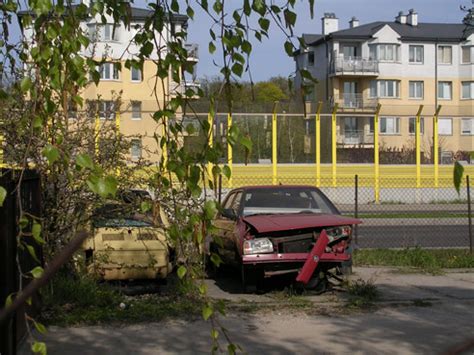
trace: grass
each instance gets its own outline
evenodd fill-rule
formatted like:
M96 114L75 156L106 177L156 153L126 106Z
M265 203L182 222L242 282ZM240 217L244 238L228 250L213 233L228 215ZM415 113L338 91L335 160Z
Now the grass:
M424 219L437 218L435 219L444 218L467 218L467 213L450 213L439 211L432 212L396 212L392 213L388 212L374 213L360 213L357 218L378 218L391 219L389 218L398 219L410 219L414 218L419 219Z
M359 250L354 254L353 259L354 265L361 266L390 266L404 268L415 268L425 272L434 273L440 273L442 269L455 268L474 268L474 254L470 254L468 249L430 249L412 248L403 250L383 249L375 249Z
M201 306L199 301L183 295L179 292L165 295L146 295L134 297L124 296L104 283L100 283L89 277L75 277L59 275L42 292L44 308L42 314L42 321L49 325L60 325L64 326L82 324L90 325L108 322L118 322L125 323L130 322L157 321L172 317L178 317L187 318L197 316L201 313Z
M349 299L348 307L353 308L364 308L371 307L380 298L380 294L378 290L372 281L368 280L359 279L348 283L347 288L348 293Z

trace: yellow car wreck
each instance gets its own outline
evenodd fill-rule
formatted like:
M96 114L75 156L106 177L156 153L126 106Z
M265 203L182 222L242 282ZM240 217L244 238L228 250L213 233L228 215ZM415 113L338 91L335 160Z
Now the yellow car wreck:
M152 216L134 213L126 205L116 204L107 204L95 211L92 223L91 237L86 240L83 247L88 272L103 280L158 279L166 278L172 270L172 265L170 261L170 249L166 239L164 228L167 224L166 216L160 211L159 218L152 218ZM155 224L153 220L159 220Z

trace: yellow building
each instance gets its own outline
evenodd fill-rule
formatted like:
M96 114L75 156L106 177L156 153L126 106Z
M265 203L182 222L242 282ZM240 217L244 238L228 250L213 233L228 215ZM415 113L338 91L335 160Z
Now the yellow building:
M106 15L107 24L103 22L100 16L88 17L86 21L81 21L81 29L88 35L91 42L88 48L82 48L82 54L86 57L104 61L99 69L100 80L97 86L91 81L80 94L87 104L82 108L89 113L96 112L101 127L108 129L111 120L122 135L131 139L130 161L135 161L141 158L157 161L162 156L154 135L161 136L163 128L158 125L152 118L154 112L163 108L165 103L179 92L183 93L188 88L196 89L199 85L196 80L196 73L190 73L188 79L183 73L181 83L176 83L171 80L171 75L164 82L156 77L156 61L167 54L167 44L173 39L173 34L186 30L188 18L184 15L170 15L170 22L165 25L165 30L161 33L156 33L157 42L151 54L140 69L132 67L129 69L124 65L127 60L136 58L139 52L139 46L135 44L134 37L141 29L147 19L153 16L154 11L146 9L130 7L130 26L126 27L120 24L114 24L112 16ZM198 62L198 46L194 44L185 44L188 54L188 61L195 64ZM25 28L22 33L27 41L31 41L33 37L33 28ZM90 0L81 0L86 6L90 6ZM78 113L73 113L70 117L74 117Z
M296 68L308 70L318 81L312 93L306 96L307 112L314 112L318 102L323 102L323 112L330 113L337 107L337 148L374 147L374 115L377 105L381 105L378 130L380 137L379 147L392 149L411 148L415 146L415 117L422 104L420 145L425 156L431 160L433 145L433 116L438 106L442 106L438 121L438 134L441 159L454 155L459 151L474 152L474 32L464 24L423 23L418 21L418 15L413 9L407 14L400 12L393 23L382 21L361 25L356 18L352 18L347 29L339 30L339 21L333 13L326 13L322 19L322 35L303 35L307 47L300 48L295 54ZM297 75L295 85L301 87L303 80ZM322 125L327 131L331 125Z

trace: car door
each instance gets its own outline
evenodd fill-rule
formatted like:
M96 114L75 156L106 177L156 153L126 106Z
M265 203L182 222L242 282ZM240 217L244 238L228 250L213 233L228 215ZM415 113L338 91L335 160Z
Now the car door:
M216 247L220 256L226 264L233 264L237 261L236 254L237 249L235 243L236 239L236 220L219 214L215 224L218 230L218 235L222 241L221 246L219 243L215 243L215 247ZM225 209L233 209L236 217L239 214L242 197L242 190L234 191L224 202L223 207Z

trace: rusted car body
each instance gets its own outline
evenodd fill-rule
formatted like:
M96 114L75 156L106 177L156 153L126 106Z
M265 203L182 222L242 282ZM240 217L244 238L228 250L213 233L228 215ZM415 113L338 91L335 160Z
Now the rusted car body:
M164 227L166 223L166 218L162 213L158 221L146 215L139 215L123 211L123 206L117 205L108 205L101 208L101 211L94 216L92 224L91 237L87 239L83 246L88 271L100 279L107 280L154 279L165 278L173 270L170 261L170 250L166 238Z
M319 189L311 186L250 186L232 190L223 202L223 211L217 216L216 224L219 230L219 243L211 242L209 248L219 254L225 263L240 266L244 288L249 282L280 274L295 273L302 283L308 284L313 275L324 273L331 269L339 267L351 260L350 246L353 226L362 222L360 220L341 216L337 209Z

